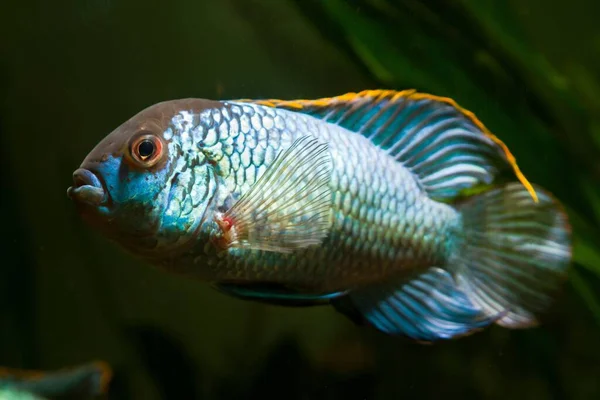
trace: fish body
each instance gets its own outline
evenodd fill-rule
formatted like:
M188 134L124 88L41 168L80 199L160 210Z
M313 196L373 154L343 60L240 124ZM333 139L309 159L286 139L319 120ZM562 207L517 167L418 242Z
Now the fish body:
M367 139L336 125L325 123L311 116L262 106L231 102L199 113L196 122L191 114L183 113L182 120L188 119L191 124L175 128L188 133L173 138L169 148L187 155L170 173L168 180L176 176L194 183L171 199L166 214L177 214L174 224L181 224L181 215L194 209L194 186L204 184L210 189L196 198L202 201L212 198L209 204L211 214L250 189L278 154L307 134L328 145L331 161L328 233L322 244L291 253L265 251L234 247L228 250L226 257L217 257L218 247L205 245L221 231L211 217L204 218L205 224L190 251L182 257L163 259L165 268L173 264L175 269L188 269L192 275L196 270L211 281L257 281L278 283L292 287L297 285L316 292L341 291L370 280L376 281L413 267L427 267L446 258L447 237L451 229L458 229L457 213L448 205L430 200L419 188L417 180L406 167L394 161ZM214 172L211 176L205 154L212 157ZM215 182L212 192L207 180L212 178ZM189 167L204 162L204 166L196 167L194 172ZM203 143L203 153L198 150L198 143ZM202 220L199 212L193 219Z
M542 189L531 185L519 170L509 150L470 113L448 99L407 91L367 91L325 99L292 101L272 100L215 101L191 99L163 102L143 110L101 141L74 174L74 186L68 190L84 216L111 238L154 265L212 283L222 291L241 298L288 305L333 304L339 311L360 315L362 319L384 332L428 340L464 335L495 322L512 328L536 324L535 314L547 306L570 261L570 235L568 223L559 203ZM475 188L481 193L468 195ZM501 180L507 172L512 178Z

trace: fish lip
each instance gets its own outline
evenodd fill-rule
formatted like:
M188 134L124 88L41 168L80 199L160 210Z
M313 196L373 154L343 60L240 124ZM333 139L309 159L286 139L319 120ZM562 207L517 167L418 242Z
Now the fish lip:
M73 200L93 206L99 206L107 202L107 193L99 177L91 171L83 168L80 168L73 172L73 180L74 184L67 189L67 196Z

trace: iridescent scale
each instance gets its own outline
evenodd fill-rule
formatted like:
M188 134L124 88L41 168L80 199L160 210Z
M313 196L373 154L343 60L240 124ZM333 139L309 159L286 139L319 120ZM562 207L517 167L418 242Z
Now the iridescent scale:
M225 204L227 197L237 198L248 190L265 171L279 152L283 151L301 136L310 135L328 144L333 166L330 184L332 192L330 233L321 245L288 254L233 248L227 250L227 255L216 256L214 250L206 244L206 237L200 237L194 252L194 260L198 268L210 267L210 275L214 280L261 281L309 287L316 291L340 289L394 275L413 267L425 267L442 263L447 258L450 234L460 222L455 211L447 205L429 199L411 172L386 154L361 135L306 115L257 105L229 102L222 108L208 109L197 115L182 112L173 119L181 138L171 138L169 132L164 136L177 144L181 154L191 151L201 152L193 160L210 159L219 186L212 206ZM203 194L198 198L206 198L210 193L209 185L203 184ZM203 179L210 179L206 172L198 175Z

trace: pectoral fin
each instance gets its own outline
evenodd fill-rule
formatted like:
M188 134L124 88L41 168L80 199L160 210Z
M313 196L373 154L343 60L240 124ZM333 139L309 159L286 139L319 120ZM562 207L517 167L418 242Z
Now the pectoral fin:
M215 220L222 230L222 235L218 242L225 248L235 247L287 253L313 245L318 245L327 236L330 224L331 190L329 185L332 167L327 145L310 136L305 136L298 139L286 150L280 153L254 185L228 210L215 216Z

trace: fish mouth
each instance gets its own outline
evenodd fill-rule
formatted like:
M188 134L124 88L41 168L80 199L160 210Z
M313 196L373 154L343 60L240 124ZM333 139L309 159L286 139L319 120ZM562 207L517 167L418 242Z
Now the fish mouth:
M93 206L98 206L105 202L107 197L106 192L98 176L92 172L86 169L80 168L73 173L73 185L67 189L67 196L73 200Z

